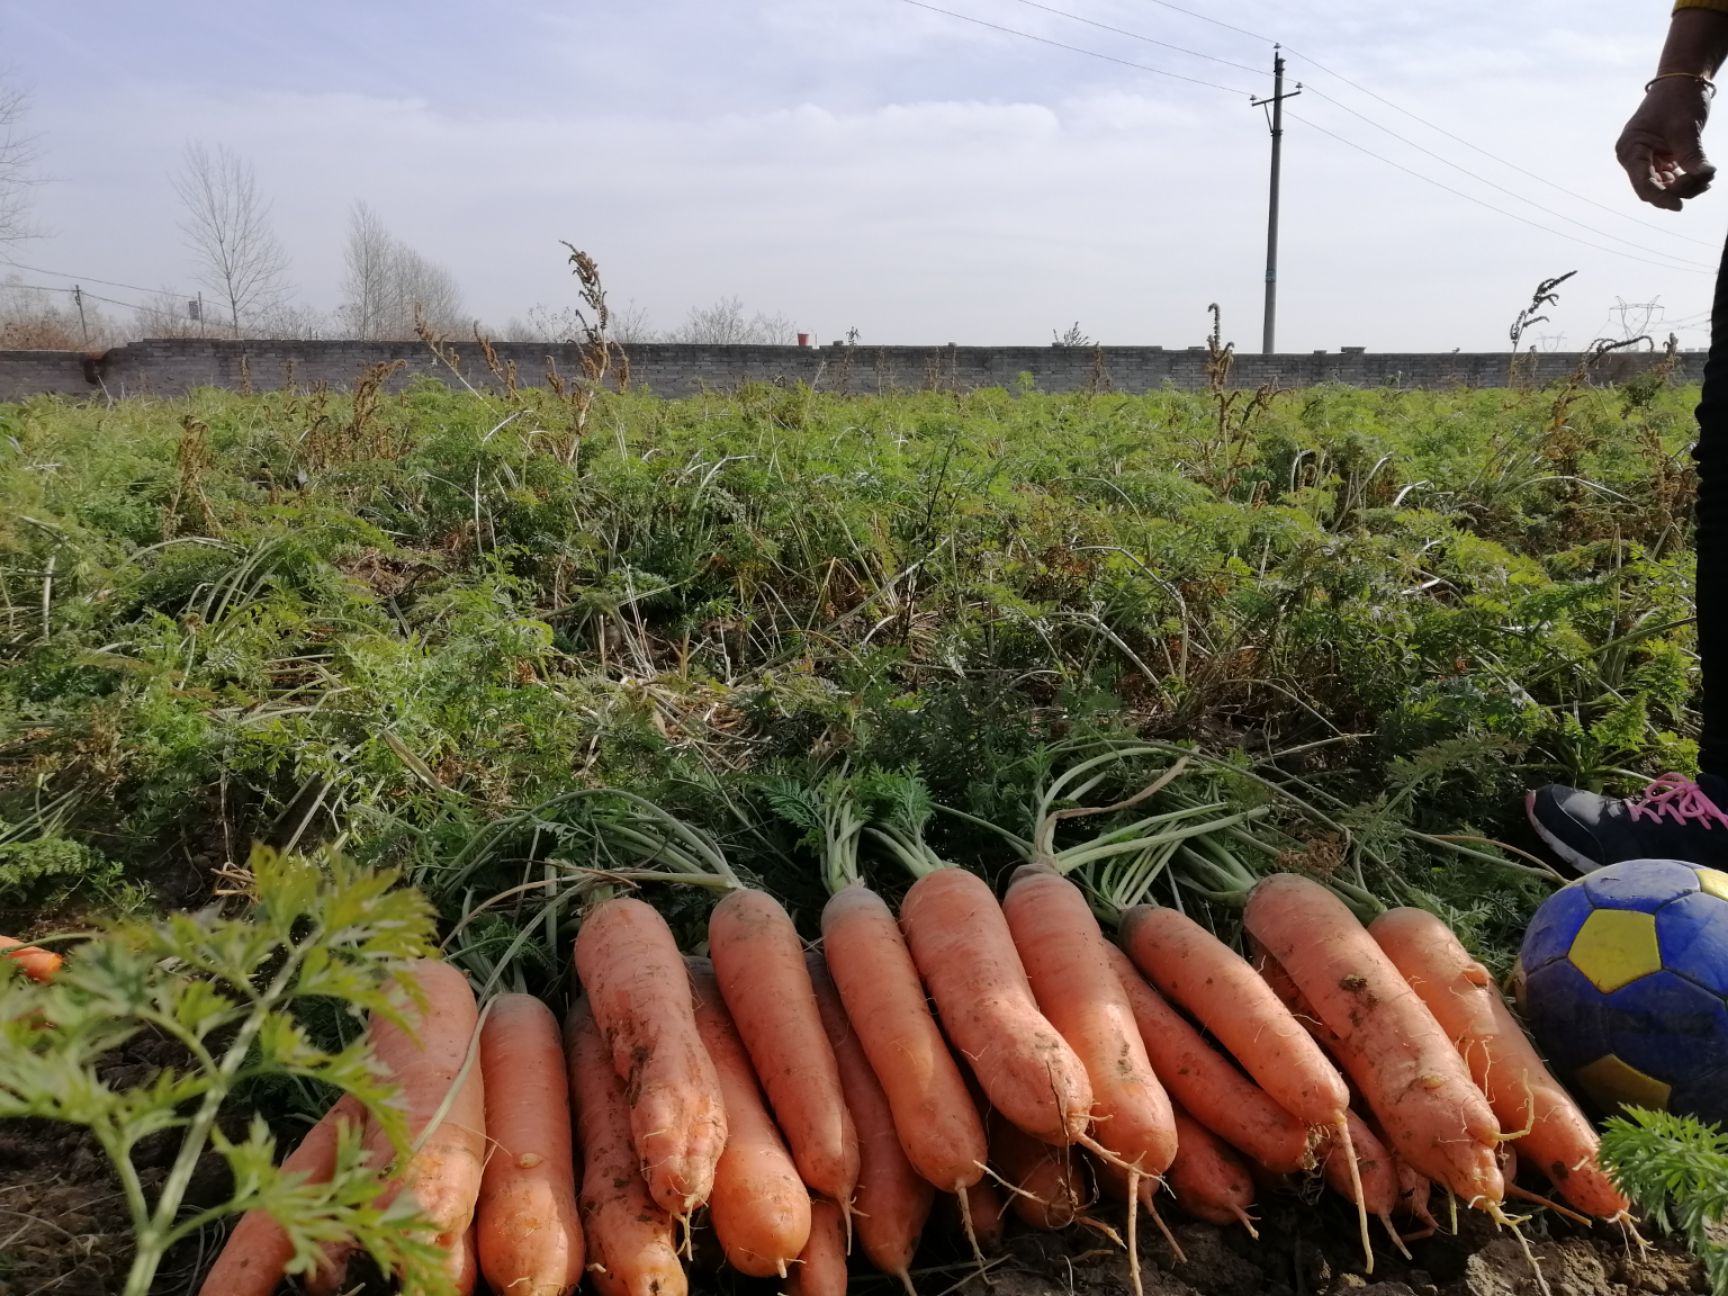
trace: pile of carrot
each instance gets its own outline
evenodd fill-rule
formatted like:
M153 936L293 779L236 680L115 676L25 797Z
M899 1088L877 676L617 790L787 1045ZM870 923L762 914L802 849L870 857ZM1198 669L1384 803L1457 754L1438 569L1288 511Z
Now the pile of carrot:
M1014 876L1001 900L981 878L954 867L928 868L894 909L858 879L838 886L823 915L820 952L807 952L781 903L760 890L732 889L712 911L705 958L686 957L660 913L638 898L609 899L588 911L573 948L578 991L561 1024L539 999L505 994L481 1008L463 974L435 960L410 967L399 1020L371 1023L373 1049L397 1083L414 1148L404 1161L351 1101L338 1102L284 1164L314 1179L332 1174L338 1130L352 1123L377 1168L381 1200L411 1193L456 1290L555 1296L589 1282L601 1296L683 1296L694 1229L709 1227L728 1266L805 1296L838 1296L855 1256L913 1289L912 1263L929 1220L949 1219L974 1255L999 1242L1006 1216L1038 1230L1086 1226L1125 1243L1136 1266L1135 1221L1166 1209L1252 1233L1255 1195L1287 1175L1320 1177L1402 1247L1412 1234L1434 1231L1433 1189L1504 1222L1507 1197L1536 1195L1511 1183L1511 1149L1549 1178L1571 1213L1618 1220L1628 1206L1597 1165L1595 1131L1531 1048L1488 976L1436 917L1395 909L1366 927L1321 883L1285 873L1259 883L1242 916L1248 958L1177 910L1130 908L1112 944L1078 888L1052 869L1030 865ZM291 1259L282 1231L264 1215L243 1218L205 1281L204 1296L268 1296ZM342 1290L350 1256L337 1246L305 1281L311 1292Z

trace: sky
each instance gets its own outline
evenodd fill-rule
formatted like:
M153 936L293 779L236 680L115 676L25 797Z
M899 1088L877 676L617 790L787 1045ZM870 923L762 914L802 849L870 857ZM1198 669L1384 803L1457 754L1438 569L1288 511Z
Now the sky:
M1577 270L1527 344L1570 350L1623 328L1616 302L1653 302L1687 347L1706 344L1711 275L1728 221L1728 184L1677 216L1637 204L1611 148L1654 65L1667 5L1610 0L1458 0L1440 6L1367 0L1186 0L1187 13L1158 0L929 0L1015 35L900 0L416 0L249 2L82 0L71 23L62 4L0 0L0 67L28 89L43 181L32 193L38 238L0 250L31 284L100 279L182 293L196 282L169 176L189 140L227 144L251 160L292 263L296 296L318 310L338 305L346 212L363 198L405 242L455 273L470 312L495 329L534 306L574 303L560 238L596 256L614 302L633 302L657 328L675 328L693 307L731 296L829 342L854 329L864 344L1043 344L1073 323L1103 344L1197 345L1214 301L1242 350L1260 349L1270 135L1250 96L1270 92L1273 39L1287 45L1290 86L1284 150L1278 313L1279 350L1497 350L1538 280ZM92 289L135 302L138 290Z

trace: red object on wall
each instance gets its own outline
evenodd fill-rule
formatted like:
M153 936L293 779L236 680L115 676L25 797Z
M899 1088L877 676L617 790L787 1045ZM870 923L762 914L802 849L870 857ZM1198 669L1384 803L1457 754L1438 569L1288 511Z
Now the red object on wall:
M810 334L800 331L797 335L797 345L800 347L808 347L810 344Z

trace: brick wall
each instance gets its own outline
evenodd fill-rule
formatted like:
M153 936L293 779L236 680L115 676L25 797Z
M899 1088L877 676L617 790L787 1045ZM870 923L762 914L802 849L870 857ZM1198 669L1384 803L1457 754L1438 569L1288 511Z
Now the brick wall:
M821 389L865 393L935 386L949 388L1016 387L1027 374L1040 391L1198 389L1207 385L1204 349L1009 347L831 347L720 346L656 343L628 347L632 383L665 396L681 396L753 382L809 383ZM459 378L417 342L146 340L98 354L54 351L0 351L0 402L48 394L80 396L179 395L202 385L253 390L316 386L349 387L372 364L401 360L394 387L419 374L484 388L496 384L476 346L456 344ZM1296 387L1330 382L1367 387L1505 387L1511 358L1505 353L1372 353L1354 348L1341 352L1237 356L1230 385L1253 388L1267 382ZM581 372L575 345L497 343L499 362L514 363L522 385L543 385L550 361L566 376ZM1551 353L1519 357L1520 380L1553 381L1574 372L1581 358L1575 353ZM1601 380L1619 380L1648 367L1656 358L1646 353L1607 356L1594 371ZM1702 354L1682 355L1680 374L1695 381L1702 374Z

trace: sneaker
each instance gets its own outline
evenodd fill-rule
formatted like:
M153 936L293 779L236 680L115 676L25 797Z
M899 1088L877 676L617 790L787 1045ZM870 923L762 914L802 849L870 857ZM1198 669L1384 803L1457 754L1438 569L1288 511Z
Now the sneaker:
M1699 865L1728 862L1728 816L1705 788L1679 774L1669 773L1654 781L1634 798L1617 799L1559 785L1550 785L1530 792L1526 805L1528 817L1537 834L1558 857L1580 875L1616 862L1644 858L1678 859ZM1712 789L1728 804L1728 785L1706 774Z

